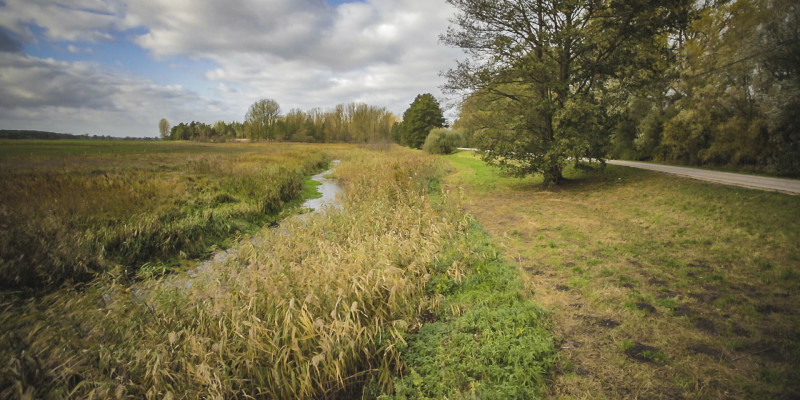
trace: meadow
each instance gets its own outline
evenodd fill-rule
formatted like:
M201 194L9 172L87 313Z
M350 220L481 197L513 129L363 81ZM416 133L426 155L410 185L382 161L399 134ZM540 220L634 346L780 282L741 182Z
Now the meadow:
M113 273L100 274L80 286L68 286L33 297L10 291L3 292L0 319L0 359L9 360L0 366L0 398L331 398L530 397L545 391L546 375L554 361L554 346L546 312L522 297L522 282L517 271L504 260L473 219L461 211L458 193L443 192L438 185L445 164L439 158L394 146L327 146L284 149L297 158L341 159L333 175L343 187L340 206L320 213L284 218L277 226L268 226L234 243L232 255L192 274L151 274L133 282ZM242 148L272 154L286 145L267 145ZM211 149L208 154L194 154L187 161L217 157ZM239 152L225 146L216 151Z
M133 278L140 273L152 273L191 265L192 260L207 256L214 247L226 247L234 237L280 220L284 211L301 196L307 176L326 167L330 159L320 148L298 145L209 145L185 143L75 141L5 141L0 144L0 246L0 287L7 289L38 289L87 282L101 274L111 272Z
M476 217L504 256L523 276L526 298L549 310L560 352L547 392L552 398L650 398L654 399L793 398L800 396L800 315L800 197L712 184L652 172L614 166L569 168L566 183L556 188L544 188L540 177L510 178L487 166L467 151L447 156L453 167L444 187L464 192L464 208Z

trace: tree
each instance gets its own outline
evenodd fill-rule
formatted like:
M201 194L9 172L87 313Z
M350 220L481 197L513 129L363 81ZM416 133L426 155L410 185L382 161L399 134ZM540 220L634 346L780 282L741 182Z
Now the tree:
M168 120L164 118L162 118L159 122L159 129L161 137L162 140L166 140L169 138L170 130L170 126Z
M547 184L557 184L562 178L562 167L573 158L602 157L613 122L611 116L615 109L616 94L648 79L654 56L669 50L671 33L678 31L687 23L691 0L447 0L460 11L441 40L446 44L464 49L468 57L448 72L446 88L454 93L480 92L486 125L475 133L475 141L487 162L501 166L518 175L542 173Z
M404 112L402 126L403 142L410 147L415 148L421 148L431 130L435 128L443 128L445 125L445 120L441 109L437 100L431 94L428 93L417 96L408 109Z
M248 125L250 129L251 139L256 140L275 140L275 125L279 118L280 114L280 106L275 100L269 99L263 99L252 104L245 117L245 121Z

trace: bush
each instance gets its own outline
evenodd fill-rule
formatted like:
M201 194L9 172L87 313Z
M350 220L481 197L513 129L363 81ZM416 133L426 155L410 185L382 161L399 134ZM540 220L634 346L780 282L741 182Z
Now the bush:
M464 135L460 130L456 130L440 128L436 128L431 130L423 145L423 150L431 154L449 154L464 143Z

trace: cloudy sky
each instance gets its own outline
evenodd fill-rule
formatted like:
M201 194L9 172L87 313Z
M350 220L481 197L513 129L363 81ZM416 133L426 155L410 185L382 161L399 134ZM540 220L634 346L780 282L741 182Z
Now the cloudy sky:
M306 110L316 107L328 109L340 103L361 102L384 107L400 115L419 93L430 92L442 100L440 71L453 67L461 52L438 43L438 35L445 32L454 11L441 0L0 0L0 129L27 129L133 137L158 136L158 120L166 117L172 124L195 120L210 123L218 120L241 121L251 103L263 98L276 99L285 113L294 107Z

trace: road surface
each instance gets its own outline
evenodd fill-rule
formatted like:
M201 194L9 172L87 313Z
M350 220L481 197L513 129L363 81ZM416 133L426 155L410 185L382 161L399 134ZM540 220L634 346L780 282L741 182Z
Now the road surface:
M800 180L786 179L757 176L733 173L714 171L683 167L672 166L638 162L614 160L607 160L607 164L619 165L668 173L691 178L723 184L770 191L775 191L797 195L800 194Z
M716 183L769 191L776 191L796 195L800 194L800 180L787 179L766 177L699 169L639 162L615 160L607 160L606 163L610 164L657 171ZM478 151L478 149L470 148L459 148L459 150Z

